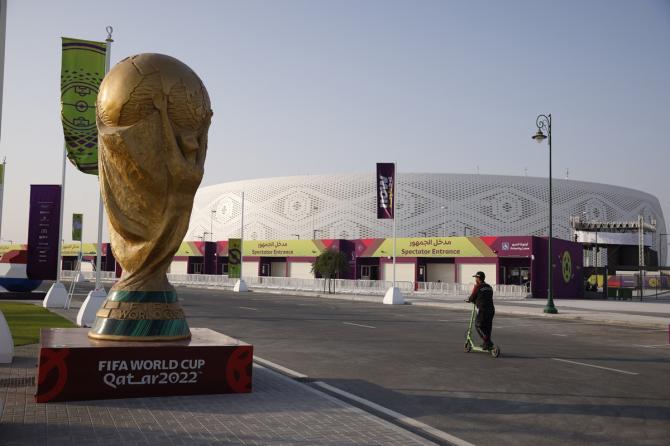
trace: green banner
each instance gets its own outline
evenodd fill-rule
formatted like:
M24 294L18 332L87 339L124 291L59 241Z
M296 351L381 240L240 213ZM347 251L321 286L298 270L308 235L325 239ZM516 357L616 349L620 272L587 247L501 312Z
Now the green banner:
M74 213L72 219L72 241L82 241L83 219L83 214L78 214Z
M238 238L232 239L232 238L228 240L228 278L241 278L242 249L242 240Z
M96 125L96 111L95 107L99 86L105 74L105 55L106 43L66 38L62 38L61 100L61 116L68 159L74 164L77 169L85 173L98 175L98 137Z
M3 163L1 164L0 165L0 186L4 185L5 168L5 164Z

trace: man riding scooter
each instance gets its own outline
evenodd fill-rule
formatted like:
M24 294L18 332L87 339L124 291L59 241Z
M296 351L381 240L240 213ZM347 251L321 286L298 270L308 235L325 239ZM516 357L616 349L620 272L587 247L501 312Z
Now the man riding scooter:
M478 333L483 340L482 349L489 350L494 347L491 339L492 327L492 323L495 313L495 308L493 302L493 290L491 286L485 282L485 273L479 270L474 276L476 283L468 301L475 304L477 308L477 313L475 326Z

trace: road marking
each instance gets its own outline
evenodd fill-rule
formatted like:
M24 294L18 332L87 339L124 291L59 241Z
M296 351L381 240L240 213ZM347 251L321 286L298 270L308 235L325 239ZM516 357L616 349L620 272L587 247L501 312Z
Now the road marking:
M666 347L670 347L670 344L651 345L645 345L633 344L634 347L649 348L657 348Z
M377 327L366 325L353 323L347 322L341 322L344 324L361 327L365 328L369 328L373 329Z
M373 402L337 388L320 381L314 381L314 385L341 396L347 399L355 401L375 411L382 413L396 421L397 423L415 428L425 432L430 435L445 441L450 444L457 446L475 446L470 443L446 432L436 429L417 420L379 405Z
M595 368L612 371L625 374L634 375L638 375L639 373L627 371L611 368L585 363L573 361L557 358L550 358L553 360L579 365Z
M553 336L566 337L569 335L565 334L560 334L554 333L556 334L552 334Z
M267 368L272 369L281 373L294 379L303 379L308 378L308 376L296 371L289 369L278 364L254 355L253 361Z
M257 311L259 310L257 308L249 307L248 307L241 306L237 308L250 310Z

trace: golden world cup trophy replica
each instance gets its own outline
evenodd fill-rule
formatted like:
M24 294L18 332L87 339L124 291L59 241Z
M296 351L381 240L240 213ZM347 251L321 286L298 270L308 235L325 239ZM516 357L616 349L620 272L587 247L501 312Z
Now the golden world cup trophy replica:
M108 73L101 85L97 101L97 124L99 135L99 169L101 192L109 219L113 253L123 270L121 278L112 288L102 307L97 312L89 337L106 340L145 341L187 339L191 334L175 290L166 279L168 268L187 231L195 193L203 177L208 133L212 112L208 94L201 80L190 68L175 58L159 54L141 54L122 60Z

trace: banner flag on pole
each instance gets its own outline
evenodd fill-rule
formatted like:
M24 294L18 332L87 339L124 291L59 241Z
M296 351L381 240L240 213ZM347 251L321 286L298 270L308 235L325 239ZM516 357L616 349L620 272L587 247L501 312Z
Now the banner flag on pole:
M241 278L242 249L242 239L238 238L230 238L228 241L228 278Z
M83 214L78 214L74 213L72 221L72 241L82 241L83 221Z
M106 44L102 42L97 42L66 38L62 38L61 99L61 116L68 159L74 164L77 169L85 173L98 175L98 137L96 125L96 112L95 105L100 84L105 74L105 62Z
M29 279L54 280L57 276L57 269L60 258L58 250L60 219L61 185L31 185L30 198L26 274Z
M395 185L395 167L394 163L377 163L377 173L375 182L377 186L377 219L394 219Z

